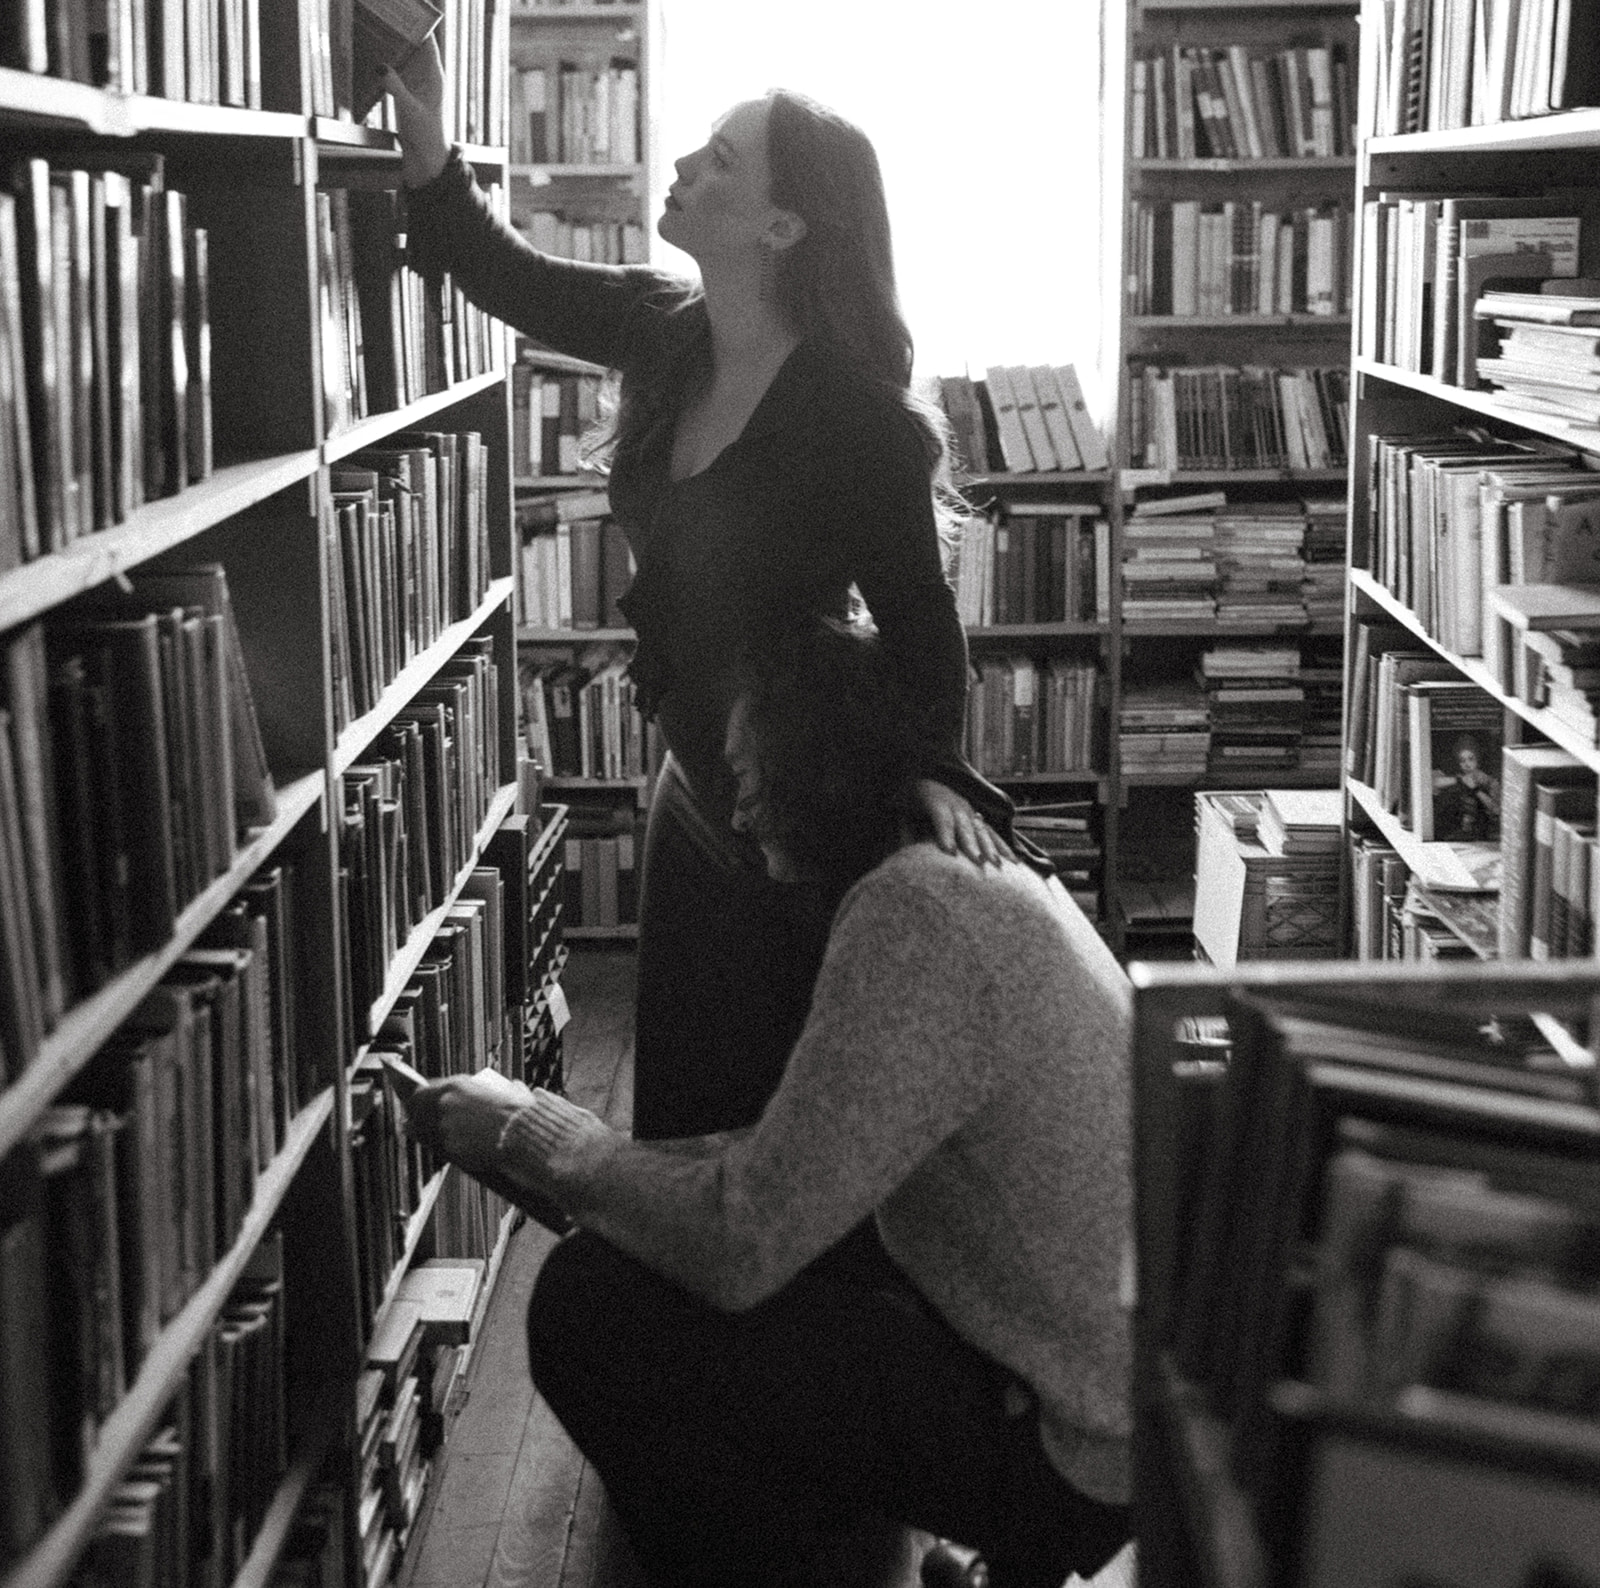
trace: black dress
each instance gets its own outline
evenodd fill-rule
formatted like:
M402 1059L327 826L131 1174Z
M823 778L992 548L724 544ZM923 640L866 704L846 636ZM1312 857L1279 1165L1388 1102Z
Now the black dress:
M853 584L864 600L926 736L927 773L958 789L1006 830L1010 805L963 762L958 749L967 681L966 644L944 575L922 440L907 415L825 346L803 341L781 367L738 439L692 478L670 479L671 424L635 455L616 458L609 485L613 514L630 539L639 572L621 604L637 635L631 674L670 751L652 803L643 857L633 1127L640 1138L665 1138L743 1126L758 1117L805 1019L829 924L825 909L803 890L769 882L757 846L730 830L735 785L722 754L737 665L786 627L822 614L846 616ZM624 385L673 346L678 282L651 269L583 264L542 256L496 219L457 154L437 179L408 195L411 257L426 273L445 269L476 304L552 349L621 371Z

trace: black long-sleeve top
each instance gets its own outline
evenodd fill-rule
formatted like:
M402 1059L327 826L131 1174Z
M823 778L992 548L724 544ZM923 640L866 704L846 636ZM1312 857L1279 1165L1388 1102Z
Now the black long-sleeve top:
M980 783L958 754L968 674L965 640L943 571L925 453L915 425L891 397L873 389L827 348L807 340L790 353L742 432L706 469L680 482L670 479L672 426L662 424L639 454L615 458L609 487L613 513L630 539L639 571L622 604L638 636L631 674L697 792L713 808L732 809L734 788L721 755L734 671L742 656L804 616L846 614L851 583L859 589L928 737L928 772L974 796ZM445 270L477 305L550 348L622 372L624 383L662 355L672 335L667 276L648 268L604 266L556 259L539 253L495 217L464 163L455 154L439 177L407 195L411 261L426 272Z

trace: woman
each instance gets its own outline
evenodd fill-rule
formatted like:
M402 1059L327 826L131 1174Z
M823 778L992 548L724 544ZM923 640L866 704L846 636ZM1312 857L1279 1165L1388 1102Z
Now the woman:
M631 674L669 749L652 804L643 858L633 1129L646 1139L747 1126L759 1116L803 1023L829 924L819 902L771 886L752 843L729 832L735 787L721 754L736 667L774 637L820 615L844 616L858 588L898 670L925 750L919 792L940 845L977 863L1000 860L1003 846L973 805L1006 830L1010 807L958 755L967 673L965 642L941 568L936 482L945 467L942 427L910 394L911 342L896 305L887 214L876 155L860 130L804 98L781 90L729 110L705 146L680 160L657 229L700 266L700 288L649 269L586 265L541 256L495 218L441 128L442 74L432 46L384 84L395 98L414 263L447 271L476 304L549 347L622 372L620 403L609 445L612 514L628 533L639 571L621 605L638 635Z

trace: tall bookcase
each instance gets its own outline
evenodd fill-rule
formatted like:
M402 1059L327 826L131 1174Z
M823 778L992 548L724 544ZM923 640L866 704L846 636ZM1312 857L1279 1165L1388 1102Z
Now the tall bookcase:
M225 573L276 795L276 815L242 835L226 865L179 909L173 930L64 1010L29 1057L8 1052L9 1083L0 1092L0 1158L26 1151L44 1116L267 867L294 872L294 939L280 970L292 984L303 1095L257 1175L236 1235L162 1324L83 1453L81 1484L30 1518L7 1513L23 1544L0 1568L5 1588L45 1588L67 1580L190 1373L235 1289L269 1241L282 1243L288 1460L231 1580L267 1582L313 1486L330 1481L344 1496L346 1581L359 1583L357 1382L368 1345L382 1329L409 1263L437 1246L436 1213L455 1198L453 1169L426 1179L403 1226L383 1231L392 1261L362 1296L361 1271L373 1267L352 1149L357 1068L518 800L509 362L502 331L434 287L432 391L393 408L338 422L328 383L356 282L321 221L349 195L394 193L400 182L394 135L350 119L348 32L323 33L329 8L300 0L265 5L259 42L228 9L224 45L262 73L227 104L149 95L160 74L113 59L113 88L43 74L53 57L0 68L0 124L9 160L148 175L155 160L209 240L209 369L216 466L174 495L157 496L0 574L0 632L8 650L36 625L67 627L82 608L160 569L220 563ZM370 708L339 724L338 629L342 621L335 491L353 461L417 432L477 432L483 445L479 592L383 678ZM352 1010L348 853L341 853L348 778L374 759L385 733L473 657L491 662L495 693L478 696L482 774L452 874L437 876L427 906L386 959L371 1007ZM504 200L507 172L503 97L507 14L490 3L451 3L445 29L458 68L481 56L482 99L459 98L453 130L481 181ZM105 284L84 264L72 346L91 349ZM8 1334L0 1374L11 1409L19 1403L17 1342ZM173 323L140 303L145 336ZM512 1224L504 1217L489 1262L491 1276ZM96 393L107 381L104 346L94 353ZM555 931L549 900L530 930ZM22 1225L11 1205L4 1210L8 1244ZM91 432L71 442L92 468ZM6 385L6 424L24 397ZM548 1053L552 1034L535 1032L530 1052ZM554 869L542 857L538 879L548 894Z
M544 132L529 135L534 161L511 165L511 220L538 248L558 255L609 263L647 263L652 255L656 211L655 91L661 22L654 0L518 5L511 12L511 40L512 112L536 116L541 86L545 94ZM569 940L628 941L637 935L638 824L649 799L649 771L611 768L612 775L585 774L579 765L545 767L544 785L571 807L569 915L564 929ZM519 339L517 357L519 421L526 385L548 394L544 467L533 472L520 460L513 480L525 534L553 530L562 497L571 503L605 489L603 477L549 455L564 433L568 450L594 420L592 397L606 372ZM524 610L517 629L526 690L536 670L581 665L594 672L631 651L632 630L600 616L598 627L544 622ZM596 73L615 73L598 93L629 127L586 147L583 141L584 106L594 104ZM584 855L592 873L603 858L604 880L584 879ZM617 108L616 83L624 83L625 109ZM643 724L634 723L634 738L643 741ZM521 152L520 135L513 134L513 154ZM610 583L620 583L614 560ZM610 589L606 605L621 591Z
M1352 0L1215 3L1211 0L1126 0L1104 9L1104 83L1123 108L1106 116L1102 366L1117 475L1115 563L1134 555L1127 531L1146 504L1220 490L1235 517L1302 500L1325 505L1344 494L1341 416L1327 403L1339 384L1312 386L1332 455L1297 450L1282 433L1286 398L1249 385L1251 370L1345 369L1348 357L1350 127L1357 61ZM1117 941L1131 957L1186 949L1189 925L1181 910L1164 921L1130 919L1134 895L1151 886L1160 898L1194 873L1194 788L1333 785L1337 771L1293 765L1229 774L1214 755L1205 774L1174 767L1124 765L1118 740L1125 704L1194 675L1201 653L1215 644L1299 647L1304 658L1338 640L1341 623L1332 613L1296 622L1132 616L1119 593L1110 711L1111 783L1119 809ZM1306 49L1326 49L1314 126ZM1252 417L1277 395L1277 434ZM1207 373L1220 369L1245 373L1217 382ZM1282 216L1269 241L1262 217ZM1225 448L1218 434L1225 407L1229 423ZM1250 84L1242 104L1237 68Z
M1454 358L1435 368L1429 338L1395 339L1398 303L1395 212L1406 207L1433 225L1444 208L1435 198L1506 200L1478 205L1475 214L1527 214L1529 209L1576 218L1577 248L1568 270L1588 279L1600 273L1600 219L1593 161L1600 142L1600 109L1582 108L1517 107L1514 79L1538 82L1529 41L1566 21L1536 10L1501 34L1493 90L1463 74L1455 91L1448 89L1437 23L1401 42L1411 69L1397 73L1392 20L1374 11L1363 18L1363 45L1374 57L1372 93L1364 92L1357 200L1362 210L1361 269L1355 342L1348 624L1351 653L1366 632L1382 635L1374 650L1403 648L1432 658L1449 678L1470 683L1501 708L1498 738L1508 748L1500 894L1440 893L1458 869L1452 844L1419 839L1415 821L1372 785L1353 744L1344 782L1356 867L1356 921L1363 919L1363 845L1398 859L1403 876L1427 889L1431 920L1450 951L1476 957L1527 956L1532 856L1518 829L1531 829L1535 784L1565 780L1585 791L1591 816L1600 758L1581 687L1555 709L1528 681L1524 647L1542 636L1508 623L1493 592L1523 577L1506 562L1506 508L1481 496L1431 516L1384 501L1380 482L1415 454L1417 470L1432 477L1453 466L1449 452L1459 448L1465 469L1455 471L1477 493L1486 471L1514 467L1506 449L1549 454L1584 487L1600 463L1594 425L1561 416L1465 372ZM1428 283L1428 322L1465 313L1462 329L1488 353L1500 335L1487 325L1474 331L1470 310L1482 285L1461 266L1453 283ZM1596 101L1592 54L1575 24L1569 99ZM1566 764L1552 778L1537 768L1518 785L1511 764L1515 746L1540 747ZM1472 580L1451 604L1431 574L1438 567L1455 576L1462 553L1471 558ZM1538 291L1538 280L1499 279L1502 266L1491 266L1490 287ZM1507 912L1522 916L1521 934L1502 931ZM1550 476L1547 491L1566 494L1572 483ZM1451 547L1464 530L1473 538L1460 554ZM1543 516L1545 492L1533 490L1532 502ZM1353 653L1350 693L1361 689ZM1350 733L1365 742L1359 713Z

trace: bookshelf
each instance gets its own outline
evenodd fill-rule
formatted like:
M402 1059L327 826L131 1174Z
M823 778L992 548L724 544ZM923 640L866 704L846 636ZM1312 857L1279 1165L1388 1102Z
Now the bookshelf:
M1134 1114L1138 1298L1135 1316L1135 1508L1142 1583L1257 1588L1273 1583L1399 1579L1407 1566L1437 1570L1461 1538L1514 1537L1517 1560L1560 1555L1583 1535L1559 1508L1575 1484L1593 1497L1594 1451L1582 1417L1521 1406L1461 1374L1446 1392L1439 1346L1410 1343L1409 1371L1380 1351L1355 1372L1355 1344L1342 1356L1346 1263L1408 1261L1380 1249L1416 1239L1406 1214L1369 1254L1349 1251L1340 1199L1352 1171L1380 1164L1400 1181L1450 1169L1481 1169L1484 1187L1509 1188L1512 1163L1527 1174L1518 1189L1557 1201L1587 1174L1600 1128L1593 1047L1576 1046L1518 1066L1513 1053L1423 1078L1407 1052L1449 1023L1494 1018L1508 1031L1592 1019L1598 985L1592 966L1344 964L1134 967ZM1390 1504L1373 1504L1370 1488L1323 1480L1330 1452L1352 1437L1383 1457ZM1208 1272L1242 1297L1207 1336L1202 1314ZM1474 1514L1500 1482L1517 1488L1516 1509L1532 1526L1509 1529L1504 1512ZM1277 1229L1243 1212L1241 1202L1285 1209ZM1508 1356L1529 1343L1513 1329L1499 1340ZM1465 1191L1458 1217L1472 1219L1474 1191Z
M1360 273L1355 311L1348 631L1352 709L1346 765L1355 953L1364 957L1588 958L1593 931L1592 820L1600 761L1584 683L1562 685L1562 670L1580 635L1543 633L1508 621L1502 606L1538 578L1520 559L1521 530L1539 521L1555 548L1575 545L1575 512L1600 464L1592 421L1528 397L1514 366L1528 335L1520 309L1567 278L1600 273L1600 218L1592 169L1600 128L1591 49L1573 32L1574 56L1560 37L1569 20L1535 12L1507 29L1480 79L1455 73L1437 21L1397 39L1392 18L1364 12L1362 134L1358 187ZM1481 846L1454 831L1423 837L1419 796L1378 775L1371 706L1410 713L1413 697L1446 689L1481 712L1498 795L1492 891L1461 894L1463 863L1482 886ZM1384 496L1385 483L1407 469L1430 485L1448 480L1464 493L1429 516ZM1398 257L1431 226L1434 258L1448 267L1429 290L1425 318L1415 316L1416 273ZM1407 46L1420 66L1408 93L1390 63ZM1562 588L1590 577L1569 561L1542 576ZM1513 232L1531 252L1522 269L1506 263ZM1446 736L1436 731L1421 756L1442 767ZM1474 314L1488 292L1505 304L1495 319ZM1470 527L1475 542L1459 549L1452 538Z
M1122 569L1110 685L1111 782L1118 805L1113 939L1128 958L1183 949L1182 918L1192 906L1193 789L1332 785L1337 779L1333 715L1310 710L1317 675L1336 668L1341 625L1337 595L1305 586L1311 604L1298 616L1248 609L1275 508L1305 503L1307 560L1338 558L1315 524L1342 516L1346 471L1341 415L1351 340L1352 176L1357 54L1353 0L1230 4L1191 0L1139 0L1107 12L1105 81L1121 94L1122 113L1106 117L1102 366L1117 473L1113 561ZM1298 649L1307 680L1306 741L1290 756L1221 743L1220 716L1186 724L1212 733L1202 769L1191 750L1151 767L1137 723L1192 675L1211 648ZM1215 557L1217 576L1199 596L1212 612L1151 609L1128 566L1173 554L1148 511L1185 496L1197 502L1190 517L1216 519L1216 539L1197 555ZM1141 918L1132 903L1151 894L1162 906Z
M656 214L654 85L661 23L653 3L522 5L511 10L511 109L530 118L526 147L519 126L513 125L510 219L536 247L559 256L610 263L648 263ZM556 708L540 679L578 667L594 676L627 657L633 633L609 608L626 584L626 546L594 498L605 489L605 478L582 468L579 440L595 423L604 371L520 338L513 384L515 483L524 546L538 533L553 539L564 506L589 502L582 529L562 521L561 536L601 534L614 541L603 569L582 561L534 569L525 556L519 578L518 623L522 708L528 717L529 690L545 692L539 710L549 716ZM597 729L605 744L551 739L546 782L570 803L569 866L590 884L574 883L565 929L569 938L624 942L636 937L636 886L622 880L637 873L649 784L644 725L623 701L627 730ZM577 130L596 96L610 108L610 134L585 147ZM537 592L564 585L562 604L536 611ZM573 706L587 724L591 707L601 712L597 693Z
M365 1355L414 1257L478 1255L491 1286L512 1220L453 1169L418 1177L414 1195L372 1200L405 1156L372 1064L429 975L483 998L481 1029L463 1021L461 1059L488 1054L517 1075L559 1077L563 806L519 814L510 357L502 330L368 246L393 214L400 160L392 133L348 120L350 59L327 57L311 0L263 7L265 83L233 104L192 102L0 65L0 131L29 175L10 177L0 211L0 354L60 336L62 379L47 397L59 453L22 449L20 419L42 417L29 385L3 381L0 600L8 774L22 667L37 646L58 686L83 623L130 619L142 589L194 566L221 566L240 652L215 651L216 672L157 675L153 694L188 747L149 736L163 770L198 768L198 783L173 781L197 853L213 796L227 812L164 926L39 1001L38 1041L15 1042L19 943L41 943L45 915L15 839L22 806L55 834L77 801L116 870L108 833L127 810L164 835L176 831L153 786L112 787L107 737L69 763L59 694L34 701L43 750L5 790L7 1010L0 1104L7 1321L58 1300L28 1278L15 1253L50 1228L72 1182L36 1145L81 1095L109 1121L123 1106L104 1097L163 999L197 1012L216 1051L160 1036L158 1061L201 1107L239 1107L249 1140L231 1142L211 1117L189 1117L178 1201L160 1204L185 1243L182 1289L154 1296L137 1351L119 1316L84 1310L127 1359L124 1381L103 1394L75 1461L41 1440L67 1404L51 1393L31 1429L20 1394L73 1370L62 1354L0 1362L5 1394L0 1579L6 1588L55 1588L95 1559L98 1581L136 1581L112 1561L111 1524L238 1532L221 1563L180 1558L172 1580L267 1583L314 1509L325 1516L337 1581L364 1581L357 1385ZM285 1343L270 1363L283 1422L283 1450L239 1520L171 1513L174 1470L200 1494L204 1398L248 1285ZM367 925L351 912L354 795L368 777L383 783L384 833L429 812L453 832L424 887L406 887L374 1001L356 1009L352 961ZM505 202L507 13L494 0L450 0L446 43L483 89L456 102L453 129L483 182ZM146 252L148 298L118 299L101 226L122 182L142 205L182 204L189 316ZM271 813L247 822L194 731L207 707L225 715L243 673L274 794ZM68 314L47 319L16 234L40 191L86 229L46 252L84 288ZM165 1275L157 1205L132 1197L114 1271L130 1287ZM412 531L351 478L395 453L417 470ZM273 878L292 889L292 919L262 952L226 948ZM171 474L132 496L100 468L108 458L161 454ZM460 770L415 779L400 765L407 734L420 753L433 724ZM133 1467L163 1472L157 1517L133 1518L125 1482ZM415 359L410 384L374 375L385 330ZM188 357L188 388L150 362L166 331ZM371 705L351 712L340 691L364 657L374 670ZM171 393L196 440L187 452L153 418ZM393 281L409 317L387 323L363 288ZM501 929L520 942L522 984L501 987ZM40 491L87 479L71 520ZM146 380L142 410L117 402L130 362ZM422 551L424 492L441 505L431 552ZM523 914L498 915L479 895L502 887ZM367 310L363 360L349 353L357 303ZM235 1437L271 1444L265 1415ZM229 994L217 966L228 953L241 981ZM389 527L359 543L357 523Z

